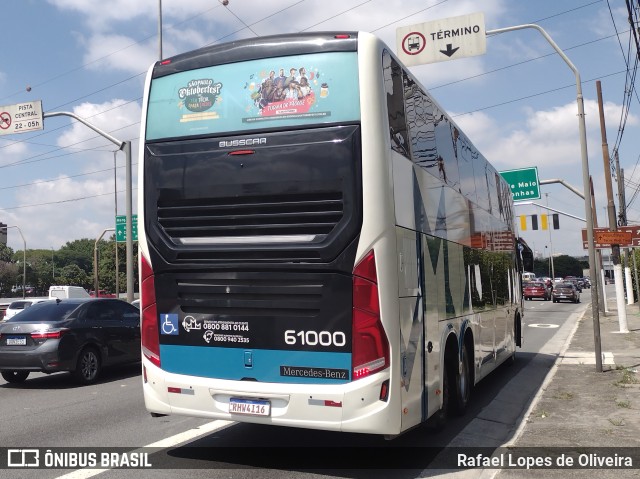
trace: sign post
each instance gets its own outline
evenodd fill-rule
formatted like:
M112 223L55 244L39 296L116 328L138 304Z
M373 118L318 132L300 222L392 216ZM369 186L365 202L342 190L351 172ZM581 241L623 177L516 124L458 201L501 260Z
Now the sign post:
M399 58L405 65L410 66L457 59L486 53L486 38L484 16L482 12L456 17L451 17L409 26L400 27L396 29L396 51Z
M126 242L126 215L116 215L116 242ZM132 237L133 241L138 241L137 220L137 215L132 215Z
M511 190L514 202L541 198L537 167L531 167L529 168L517 169L500 172L500 175L509 183Z
M20 133L24 133L37 130L43 130L44 126L43 121L42 101L38 100L36 101L16 104L3 106L0 106L0 135L4 135Z

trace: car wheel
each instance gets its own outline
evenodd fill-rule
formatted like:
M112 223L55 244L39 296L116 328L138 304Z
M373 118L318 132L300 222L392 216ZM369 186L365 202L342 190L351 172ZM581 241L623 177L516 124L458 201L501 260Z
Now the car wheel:
M3 371L1 374L4 379L9 383L21 383L25 381L29 375L29 372L25 371L17 371Z
M81 351L75 369L73 373L77 381L82 384L92 384L97 378L101 370L101 363L99 355L96 349L92 347L87 347Z

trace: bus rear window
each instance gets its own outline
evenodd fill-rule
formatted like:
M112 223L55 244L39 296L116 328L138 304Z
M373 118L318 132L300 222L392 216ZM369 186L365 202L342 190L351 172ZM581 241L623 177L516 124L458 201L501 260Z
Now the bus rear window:
M146 130L146 140L215 134L259 129L355 121L360 119L357 58L356 52L331 52L262 59L202 68L178 73L154 79L150 89Z

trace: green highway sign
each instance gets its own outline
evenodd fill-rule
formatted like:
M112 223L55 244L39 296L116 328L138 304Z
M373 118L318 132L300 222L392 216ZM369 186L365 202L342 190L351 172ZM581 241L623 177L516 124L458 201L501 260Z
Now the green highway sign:
M500 172L501 176L509 183L514 202L526 200L540 199L541 197L537 167L532 167L528 168L519 169Z
M116 215L116 242L126 242L126 215ZM132 231L133 241L137 241L138 239L137 219L137 215L132 215Z

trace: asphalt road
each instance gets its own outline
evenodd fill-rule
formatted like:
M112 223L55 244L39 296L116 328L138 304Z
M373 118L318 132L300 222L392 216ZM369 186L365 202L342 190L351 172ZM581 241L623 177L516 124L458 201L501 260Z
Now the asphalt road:
M221 422L179 417L151 418L144 408L139 365L105 371L100 381L92 386L78 387L67 373L49 375L33 374L21 386L10 385L0 380L0 447L18 448L41 447L124 447L133 449L154 444L151 463L162 468L145 471L107 470L20 470L19 477L45 479L61 477L72 478L99 476L103 479L125 477L224 477L260 479L272 478L351 477L389 477L410 478L423 476L431 458L423 451L436 451L446 446L491 446L502 443L514 434L529 403L536 393L571 331L579 314L590 301L589 291L585 289L581 304L526 301L523 330L525 343L512 367L504 366L481 382L474 391L471 407L463 418L453 418L441 432L426 424L390 441L373 436ZM393 465L403 464L403 469L353 469L383 462ZM2 469L0 478L17 478L16 470ZM307 464L313 464L315 470L309 472Z

